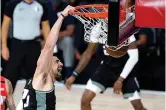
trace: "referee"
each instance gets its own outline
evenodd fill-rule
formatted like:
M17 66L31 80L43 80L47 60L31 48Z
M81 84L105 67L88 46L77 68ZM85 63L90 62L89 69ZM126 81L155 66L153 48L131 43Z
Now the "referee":
M34 0L12 0L12 1L8 3L6 7L4 12L4 16L2 26L2 55L3 59L7 61L7 63L6 67L4 71L4 76L11 81L14 89L16 84L16 83L20 75L20 71L23 67L27 74L28 78L32 77L36 67L37 60L39 56L41 51L41 47L40 42L38 39L40 36L40 25L42 28L42 33L45 41L50 31L50 27L48 21L48 15L47 11L48 11L44 3ZM13 24L13 37L11 43L11 47L10 52L7 45L7 41L8 35L9 25L12 20Z

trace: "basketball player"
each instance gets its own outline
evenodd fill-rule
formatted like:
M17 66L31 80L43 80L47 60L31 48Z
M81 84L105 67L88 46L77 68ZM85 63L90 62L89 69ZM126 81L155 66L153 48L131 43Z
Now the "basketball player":
M143 105L139 94L140 91L138 83L136 79L135 73L135 69L134 68L138 61L138 52L136 40L134 35L131 34L131 35L128 39L129 46L124 46L116 51L113 51L109 49L107 45L104 45L103 50L104 48L104 53L105 55L103 60L100 65L96 71L87 83L86 88L83 94L81 101L81 110L91 110L91 103L92 101L98 93L103 93L106 89L111 81L114 81L113 89L115 94L119 95L122 92L125 99L129 99L135 110L146 110ZM107 32L108 28L101 23L97 23L99 24L95 25L90 34L91 43L89 43L88 47L84 53L83 54L75 70L74 71L72 76L67 79L66 84L66 88L70 89L75 80L79 75L85 67L86 67L92 56L95 52L98 45L98 43L102 42L100 38L102 30L104 30L104 32Z
M0 110L5 110L5 103L6 103L8 108L10 109L8 110L15 110L16 109L13 97L13 88L11 82L7 79L2 76L0 76L0 107L1 105Z
M91 110L91 102L96 95L105 91L111 80L115 81L113 88L114 89L114 93L119 94L122 92L124 96L124 98L128 98L133 106L135 110L146 110L143 106L141 102L141 97L140 99L139 90L140 92L139 86L133 71L132 70L137 62L138 60L138 50L136 47L136 42L134 36L133 34L129 39L130 41L130 45L129 45L127 53L123 56L118 58L113 57L108 54L104 48L105 56L99 67L96 71L94 75L90 78L88 82L85 90L82 97L81 102L81 110ZM88 47L84 53L83 54L79 63L74 71L72 76L67 79L66 83L66 87L69 89L83 69L84 69L90 60L92 56L95 52L97 47L97 43L89 43Z
M61 25L65 17L69 15L68 14L70 10L74 10L74 8L70 6L67 6L61 14L51 30L51 32L50 32L45 45L41 53L37 63L37 66L33 79L28 81L24 88L22 99L19 104L17 108L19 109L22 108L25 110L55 110L56 98L54 92L54 84L56 80L60 75L60 73L62 69L62 64L58 58L53 56L54 47L55 47L58 38L60 27L61 29Z

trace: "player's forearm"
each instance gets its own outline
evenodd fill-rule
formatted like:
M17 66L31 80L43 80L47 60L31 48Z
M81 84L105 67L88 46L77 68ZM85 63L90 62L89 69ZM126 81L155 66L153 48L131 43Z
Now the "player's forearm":
M132 50L128 50L129 58L125 65L123 71L122 69L122 73L120 74L121 80L123 78L124 79L128 78L127 77L130 73L134 67L135 65L138 61L138 49L130 49Z
M90 60L92 56L95 52L98 46L97 43L89 43L89 44L86 50L81 57L80 61L79 61L78 65L75 70L76 73L77 73L77 74L74 74L77 76L79 75L76 75L79 74L81 71L82 73L82 70L86 67Z
M61 16L60 16L52 28L48 37L45 44L43 49L37 62L37 68L35 73L47 73L49 72L49 68L51 65L52 58L53 52L55 46L57 41L60 28L64 18Z
M52 28L49 35L48 36L45 46L47 48L52 48L52 50L55 46L58 38L59 32L60 29L63 21L64 17L60 16Z
M86 52L84 52L75 70L78 74L82 72L82 71L88 64L92 56L93 55L91 55Z
M16 110L16 107L14 102L13 95L12 94L8 96L7 101L7 105L9 109L10 110Z

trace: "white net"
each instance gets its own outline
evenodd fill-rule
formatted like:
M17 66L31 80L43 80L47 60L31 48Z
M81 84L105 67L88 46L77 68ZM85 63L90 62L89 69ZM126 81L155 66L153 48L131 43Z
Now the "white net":
M84 40L87 42L94 42L94 41L91 37L92 35L94 39L94 34L95 36L100 35L97 38L100 43L105 44L107 39L107 29L103 27L108 27L107 20L108 22L108 18L102 19L104 18L96 18L88 17L83 15L75 14L70 14L79 20L84 24L84 29L85 31L84 36ZM87 13L91 14L92 13L107 12L109 12L106 10L108 10L107 8L103 6L103 8L102 9L98 9L94 7L88 8L87 9L83 7L78 10L76 10L76 12Z
M123 47L124 46L128 46L129 44L129 40L127 38L124 42L116 46L111 46L107 45L105 46L113 51L116 51Z
M102 8L96 8L96 7L92 5L92 6L87 8L79 6L79 9L76 9L77 14L72 14L71 12L71 15L78 19L80 21L84 24L84 29L85 31L84 36L84 40L87 42L97 42L103 44L105 44L110 49L114 51L116 51L122 47L124 46L128 46L129 44L128 40L127 39L118 45L116 46L108 46L107 43L108 31L107 33L108 29L108 16L107 18L103 17L92 17L93 15L98 14L104 12L108 13L108 6L107 8L104 4ZM91 14L91 16L86 16L87 14ZM120 28L122 24L123 26L123 22L120 26Z

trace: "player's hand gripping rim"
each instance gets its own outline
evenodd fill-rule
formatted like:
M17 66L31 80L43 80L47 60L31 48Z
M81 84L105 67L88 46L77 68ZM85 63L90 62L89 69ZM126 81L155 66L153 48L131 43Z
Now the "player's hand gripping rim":
M69 5L63 10L64 11L60 14L64 17L67 17L70 11L74 11L75 9L75 8Z

